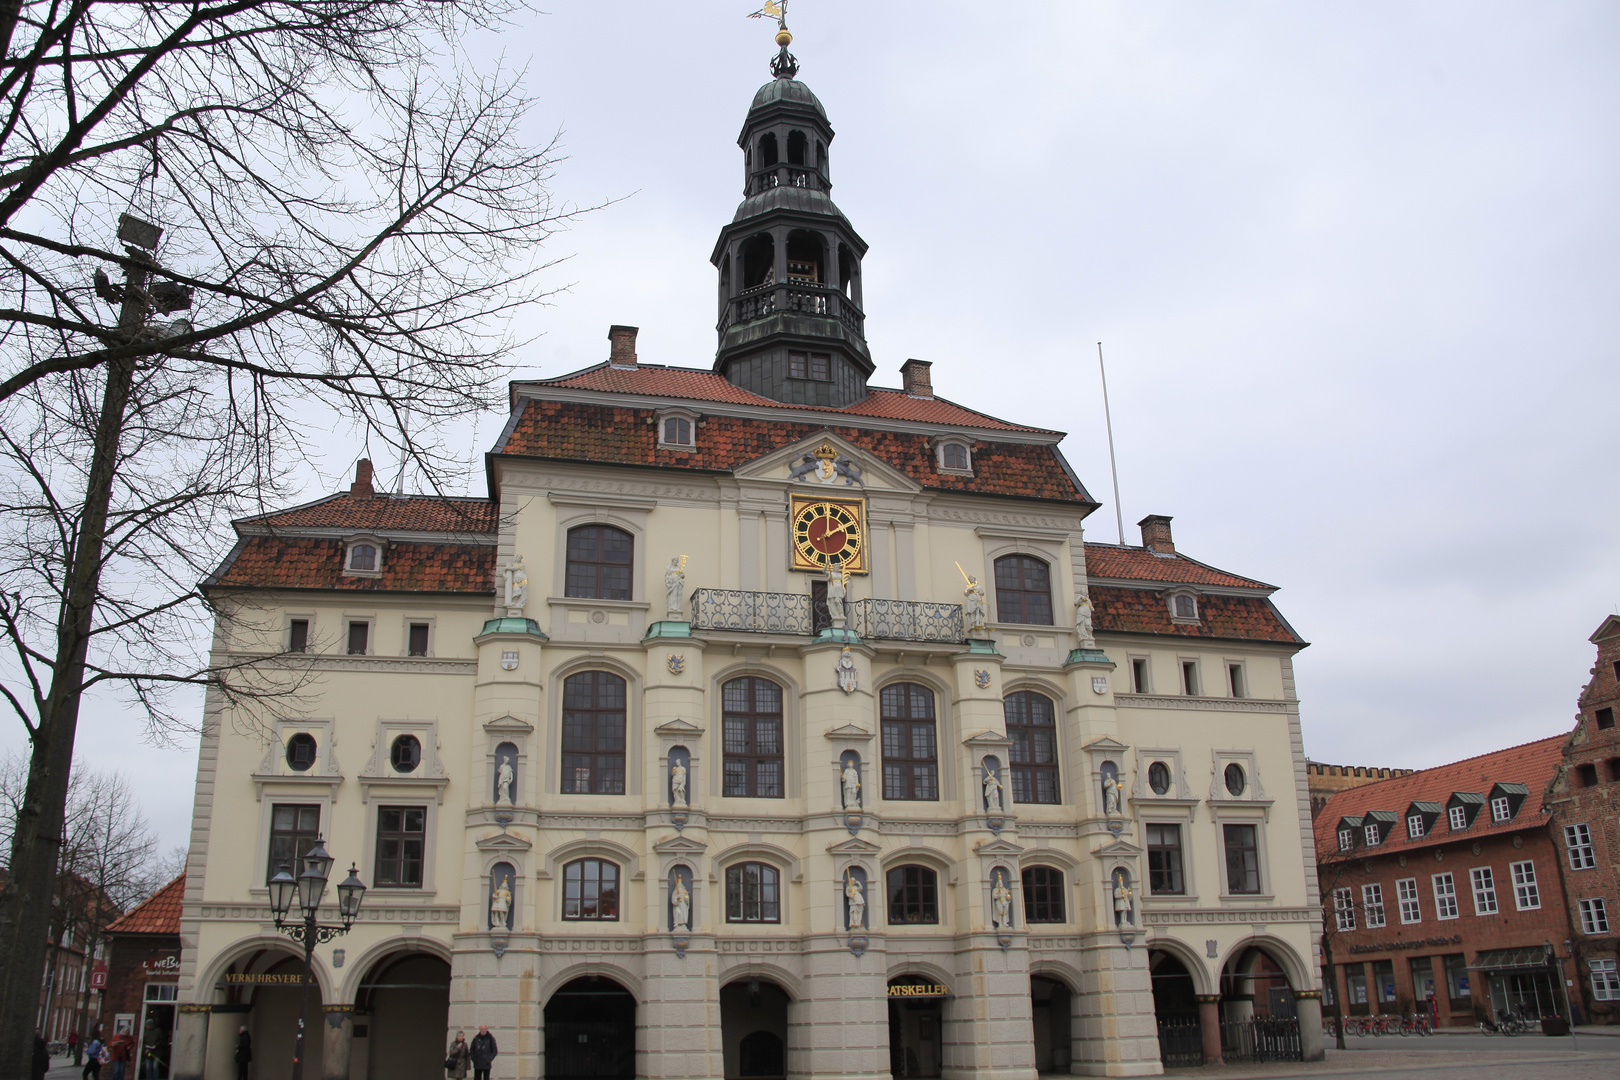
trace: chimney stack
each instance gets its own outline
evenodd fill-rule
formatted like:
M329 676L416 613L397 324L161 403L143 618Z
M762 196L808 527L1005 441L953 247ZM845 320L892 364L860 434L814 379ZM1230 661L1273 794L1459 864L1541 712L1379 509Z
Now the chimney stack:
M1175 554L1171 528L1172 517L1161 515L1148 515L1138 523L1141 529L1143 546L1156 553L1163 554Z
M915 359L908 359L900 368L903 378L904 392L913 397L932 399L934 395L932 389L930 372L931 362Z
M358 498L371 498L375 494L372 481L373 475L373 467L369 459L360 459L356 467L355 478L350 490L351 496Z
M636 338L639 329L633 326L613 325L609 329L610 351L609 363L612 368L637 368Z

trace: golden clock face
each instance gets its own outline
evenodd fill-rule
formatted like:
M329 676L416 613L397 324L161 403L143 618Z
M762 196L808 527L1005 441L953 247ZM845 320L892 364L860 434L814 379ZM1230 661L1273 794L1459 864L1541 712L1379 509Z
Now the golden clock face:
M793 496L790 512L791 525L792 564L794 569L827 569L843 567L854 573L865 572L864 505L862 501Z

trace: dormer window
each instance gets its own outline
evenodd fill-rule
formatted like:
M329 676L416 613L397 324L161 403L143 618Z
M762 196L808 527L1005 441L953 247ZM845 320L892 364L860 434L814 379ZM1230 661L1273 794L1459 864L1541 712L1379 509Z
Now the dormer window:
M1512 816L1510 801L1505 797L1496 797L1491 799L1492 820L1497 823L1509 821Z
M1464 831L1468 826L1467 811L1462 805L1449 807L1448 814L1449 828L1453 831Z
M1198 596L1193 590L1183 588L1167 594L1165 598L1169 608L1169 613L1174 624L1195 625L1200 621Z
M349 570L373 571L377 570L377 549L373 544L353 544L349 550Z
M1197 604L1195 598L1187 595L1179 595L1173 598L1175 615L1180 618L1197 618Z
M672 417L664 420L664 436L663 440L666 444L679 445L691 445L691 422L683 418Z
M1338 846L1339 851L1344 852L1352 850L1354 846L1354 833L1352 829L1345 828L1338 831Z
M1409 838L1414 839L1421 838L1425 832L1424 818L1420 815L1413 815L1408 817L1407 824Z
M971 476L973 464L972 460L971 441L964 437L956 435L937 436L932 441L935 457L936 468L941 472L967 476Z
M1485 807L1486 799L1483 794L1471 792L1453 792L1446 805L1446 814L1449 827L1453 831L1463 831L1470 827L1479 813Z
M1495 784L1490 793L1490 805L1493 824L1508 822L1515 818L1529 794L1528 785L1509 781Z
M351 537L346 543L344 566L345 574L365 576L379 576L381 569L383 544L377 537Z
M952 442L941 445L941 466L950 469L966 470L969 466L969 457L967 447L960 443Z
M656 415L658 447L662 449L690 450L694 448L697 423L699 414L689 409L672 408L660 410Z
M1434 829L1444 808L1439 803L1430 801L1415 801L1410 804L1405 813L1408 835L1410 839L1421 839Z
M1364 830L1365 842L1367 846L1377 846L1380 842L1379 827L1377 823L1365 825Z

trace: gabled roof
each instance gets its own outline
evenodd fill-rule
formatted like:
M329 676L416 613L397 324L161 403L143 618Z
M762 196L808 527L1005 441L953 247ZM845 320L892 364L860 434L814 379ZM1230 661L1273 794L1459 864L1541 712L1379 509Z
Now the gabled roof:
M496 546L475 544L393 542L382 552L381 572L374 577L344 574L344 543L336 538L271 535L244 537L203 585L207 588L262 588L332 590L350 592L468 593L490 595L494 593Z
M106 932L110 934L152 934L179 935L182 904L186 878L185 874L181 874L141 904L108 926Z
M1412 838L1397 829L1375 849L1357 849L1339 853L1335 825L1342 818L1358 814L1394 819L1401 808L1420 802L1443 805L1459 793L1469 793L1511 784L1525 791L1546 789L1561 762L1565 735L1559 735L1338 792L1330 797L1316 819L1315 834L1319 859L1325 862L1434 845L1542 826L1546 821L1540 801L1527 799L1510 822L1492 822L1487 815L1479 814L1470 827L1457 833L1439 826L1420 838Z
M1167 585L1184 584L1253 589L1275 591L1275 586L1229 573L1204 564L1179 553L1159 554L1145 547L1087 542L1086 547L1086 565L1089 578L1160 583Z
M1306 644L1285 621L1269 599L1262 595L1250 596L1207 594L1199 597L1199 618L1197 623L1173 620L1166 599L1154 590L1090 583L1087 588L1094 607L1093 624L1098 631L1152 634L1194 638L1224 638L1272 641L1302 646ZM1091 547L1087 545L1088 568Z
M283 529L334 528L356 531L399 531L461 533L495 533L499 508L490 499L485 499L378 493L371 496L357 496L348 491L290 508L241 519L233 523L239 532Z

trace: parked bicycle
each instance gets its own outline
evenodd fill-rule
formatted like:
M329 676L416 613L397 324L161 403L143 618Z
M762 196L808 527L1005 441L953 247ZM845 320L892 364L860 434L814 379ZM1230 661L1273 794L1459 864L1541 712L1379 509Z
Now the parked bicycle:
M1501 1034L1505 1036L1512 1036L1533 1030L1540 1022L1509 1011L1497 1010L1495 1023L1485 1018L1480 1020L1479 1027L1482 1034Z

